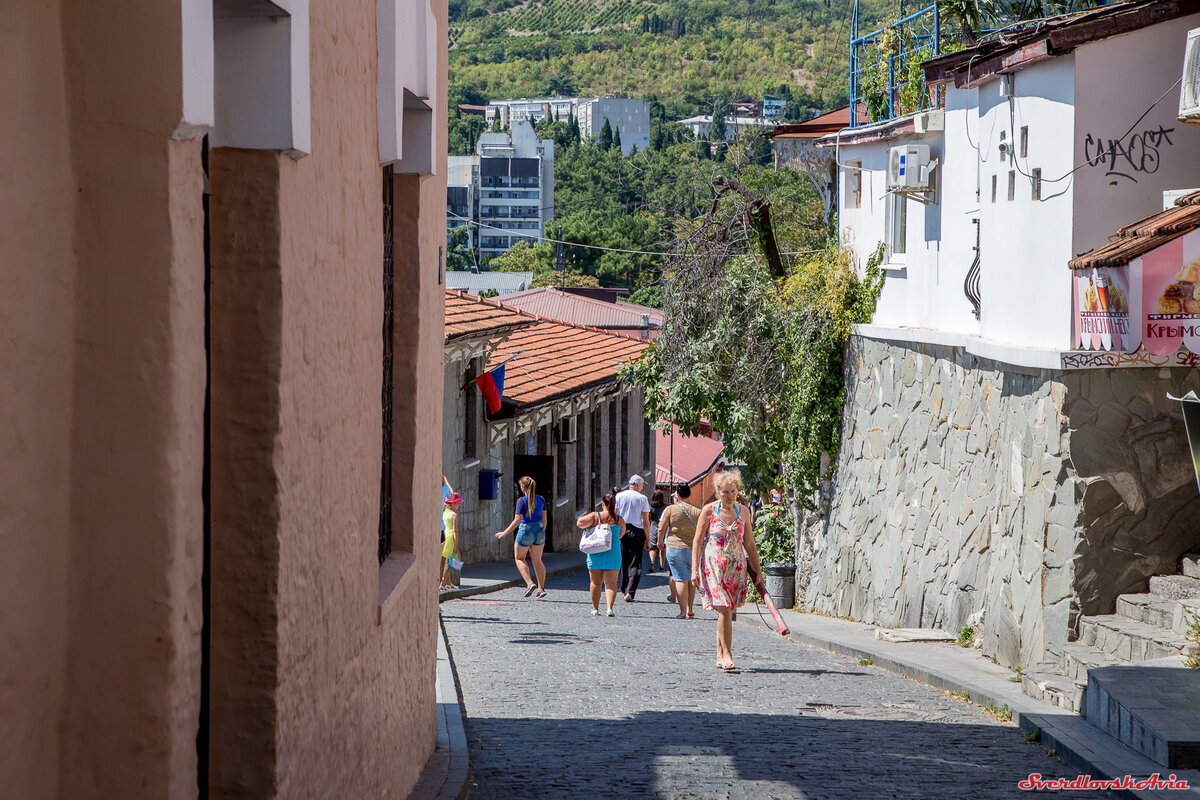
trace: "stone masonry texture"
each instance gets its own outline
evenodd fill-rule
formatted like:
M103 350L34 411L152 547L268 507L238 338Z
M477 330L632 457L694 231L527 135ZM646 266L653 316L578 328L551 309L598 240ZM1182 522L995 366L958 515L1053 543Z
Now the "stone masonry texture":
M806 576L805 603L817 610L882 625L960 630L974 613L983 612L982 650L1010 667L1059 656L1081 614L1111 613L1117 593L1144 590L1149 575L1174 570L1177 558L1198 540L1192 521L1200 511L1178 404L1165 398L1200 385L1195 369L1114 369L1065 372L1008 369L955 348L924 344L899 344L853 336L847 351L847 399L841 447L829 499L829 512L815 538L811 574Z
M728 674L715 668L715 614L698 610L696 621L676 620L661 573L648 575L637 603L618 602L616 618L591 617L585 572L551 580L546 600L525 600L517 589L442 605L442 616L463 697L472 776L468 799L623 797L647 800L890 798L1015 798L1027 796L1016 785L1031 773L1072 778L1076 774L1038 745L1027 743L1013 725L997 721L975 706L921 684L739 623L734 627L734 654L741 671Z

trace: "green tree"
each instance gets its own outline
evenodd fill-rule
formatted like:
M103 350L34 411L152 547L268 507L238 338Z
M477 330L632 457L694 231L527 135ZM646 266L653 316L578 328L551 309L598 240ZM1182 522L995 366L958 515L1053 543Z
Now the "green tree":
M613 131L613 137L612 144L616 149L620 150L622 145L620 133L619 126L616 126Z
M603 150L608 150L612 148L613 142L613 131L607 116L603 123L598 139L598 145Z

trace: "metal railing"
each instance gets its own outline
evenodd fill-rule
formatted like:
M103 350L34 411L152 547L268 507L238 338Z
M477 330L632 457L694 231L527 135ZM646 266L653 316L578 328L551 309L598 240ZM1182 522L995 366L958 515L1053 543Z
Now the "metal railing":
M856 111L865 107L870 125L919 111L940 107L944 97L940 88L932 89L926 85L920 63L940 55L940 11L935 3L894 23L862 36L858 35L858 9L855 5L850 46L851 85L851 108ZM850 127L860 126L859 113L851 113Z

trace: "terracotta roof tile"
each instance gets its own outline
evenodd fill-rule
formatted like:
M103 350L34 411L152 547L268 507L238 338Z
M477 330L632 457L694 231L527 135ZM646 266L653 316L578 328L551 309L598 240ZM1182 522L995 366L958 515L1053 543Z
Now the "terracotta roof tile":
M646 341L601 330L540 318L533 325L519 329L493 353L487 366L489 370L507 360L503 396L521 407L540 405L570 396L591 387L615 381L620 365L637 357L649 345Z
M480 298L461 291L446 290L445 295L445 338L447 342L463 338L482 337L519 327L529 326L537 322L537 317L504 306L496 301Z
M1104 245L1069 261L1070 269L1081 269L1106 266L1122 266L1137 257L1183 234L1200 227L1200 192L1194 192L1177 200L1174 207L1157 213L1122 228Z

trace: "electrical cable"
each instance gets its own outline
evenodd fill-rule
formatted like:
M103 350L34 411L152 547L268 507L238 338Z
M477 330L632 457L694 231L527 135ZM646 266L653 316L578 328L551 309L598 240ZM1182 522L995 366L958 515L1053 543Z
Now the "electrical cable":
M1156 100L1136 119L1122 135L1111 142L1121 142L1143 121L1156 106L1182 83L1182 75ZM1087 166L1093 166L1099 163L1099 156L1109 155L1114 148L1110 147L1108 151L1102 152L1096 159L1088 159L1058 178L1041 178L1042 183L1055 183L1060 182L1071 176L1077 171ZM1032 175L1026 173L1018 164L1016 154L1014 151L1012 162L1014 169L1025 177L1034 179ZM1014 98L1009 97L1010 109L1010 125L1015 124Z

